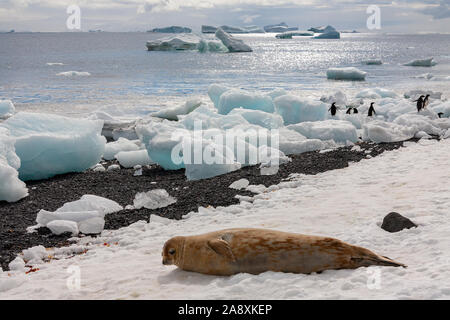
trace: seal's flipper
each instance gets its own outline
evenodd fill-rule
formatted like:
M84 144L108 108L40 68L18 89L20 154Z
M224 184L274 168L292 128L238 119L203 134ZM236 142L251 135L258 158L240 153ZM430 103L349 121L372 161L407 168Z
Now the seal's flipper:
M385 266L402 267L407 268L407 266L401 263L399 263L389 258L383 256L373 255L374 256L356 257L352 257L351 260L360 266L364 266L366 267L376 265L381 266Z
M219 255L220 255L234 262L236 260L229 245L225 240L221 239L215 239L208 241L208 246Z

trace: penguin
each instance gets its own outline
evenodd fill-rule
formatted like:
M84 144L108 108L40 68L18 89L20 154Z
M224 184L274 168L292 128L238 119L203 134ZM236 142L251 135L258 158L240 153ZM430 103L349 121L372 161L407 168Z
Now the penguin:
M423 107L421 108L424 108L428 105L429 101L430 94L429 96L429 94L427 94L424 99L423 103Z
M346 112L346 114L351 114L352 108L348 108Z
M420 112L421 110L422 108L423 110L424 97L426 96L422 95L421 95L418 100L413 101L416 102L417 102L417 111Z
M376 112L373 106L374 104L374 102L372 102L369 108L368 112L368 116L371 117L375 114L376 116Z
M353 108L353 114L358 114L359 113L357 109L358 108Z
M335 116L338 108L335 104L337 103L335 102L334 101L328 111L330 111L332 116Z
M443 118L441 117L445 114L443 112L439 112L438 115L439 118Z

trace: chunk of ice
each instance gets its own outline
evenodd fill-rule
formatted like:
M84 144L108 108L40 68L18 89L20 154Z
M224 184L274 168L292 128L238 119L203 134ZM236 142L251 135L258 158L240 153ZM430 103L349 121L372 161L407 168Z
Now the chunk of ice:
M166 207L173 204L177 202L176 198L170 196L165 189L157 189L146 192L137 193L133 202L134 207L137 209L145 208L150 209L156 209Z
M327 79L340 80L362 81L364 81L367 74L367 73L358 69L354 67L347 67L345 68L331 68L327 70Z

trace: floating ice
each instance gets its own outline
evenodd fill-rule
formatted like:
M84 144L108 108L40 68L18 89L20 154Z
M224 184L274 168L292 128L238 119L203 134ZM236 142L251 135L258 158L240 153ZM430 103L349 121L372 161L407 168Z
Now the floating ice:
M139 150L139 149L138 145L134 142L124 138L120 138L116 141L112 142L106 144L105 149L103 156L104 160L113 160L116 154L117 154L122 151L135 151Z
M257 110L252 110L240 108L234 109L228 115L233 115L235 114L240 115L244 118L250 123L263 127L267 129L277 129L283 126L283 119L280 115L266 112Z
M363 140L368 141L372 141L376 143L389 142L395 142L407 140L413 138L415 134L416 129L407 127L393 123L376 120L371 122L367 123L363 126Z
M228 52L228 48L220 41L215 40L203 39L199 41L197 48L201 53L210 52Z
M166 119L171 120L177 121L179 115L184 115L188 114L193 111L201 105L203 103L198 99L191 99L187 101L186 102L186 103L182 105L169 108L162 109L159 111L151 114L152 116Z
M286 128L296 131L306 137L310 139L319 139L324 141L329 140L333 140L339 143L346 143L348 140L354 143L358 141L358 137L356 129L350 122L341 120L323 120L325 121L308 122L304 122L296 124L290 125Z
M310 31L288 31L286 32L280 33L276 35L276 38L281 39L292 39L292 37L297 36L314 36L314 33Z
M250 47L241 40L235 38L229 34L224 31L224 30L220 28L216 31L215 35L217 38L221 40L224 45L228 48L229 52L250 52L252 51L251 47Z
M84 77L92 75L88 72L70 71L66 71L68 72L61 72L57 74L58 76L73 77Z
M208 90L208 94L213 103L216 108L218 107L220 98L223 93L229 90L230 90L230 88L216 84L213 84L209 86Z
M246 188L249 184L249 180L245 179L241 179L232 183L229 187L229 188L238 190Z
M360 62L365 65L381 65L383 64L382 60L376 59L371 59L367 60Z
M340 39L340 32L337 31L337 30L330 26L329 26L327 27L326 27L323 33L319 35L314 37L316 39Z
M58 235L63 234L61 233L70 232L73 236L78 235L79 231L78 229L78 225L76 222L64 220L53 220L47 224L47 228L49 228L53 234Z
M228 114L232 110L236 108L240 108L264 111L265 112L273 113L274 109L274 104L272 99L270 96L257 93L252 93L241 90L231 89L221 94L218 105L217 109L219 114Z
M15 113L15 108L13 104L10 100L0 100L0 119L9 117L10 116Z
M149 158L147 150L143 149L145 150L129 151L122 151L115 155L115 157L119 162L122 167L127 168L131 168L137 165L149 165L153 163L153 161Z
M186 27L176 26L169 26L171 27L156 28L152 29L152 32L161 33L191 33L192 31L192 29Z
M383 98L398 98L399 96L398 94L391 90L382 88L369 88L361 91L355 96L358 98L378 99Z
M404 64L404 66L409 66L426 67L431 67L436 65L437 64L434 60L434 58L425 58L427 59L423 59L413 60L409 62Z
M146 44L148 51L161 51L182 50L196 50L201 38L195 35L189 34L179 34L175 36L171 36L149 41Z
M358 69L354 67L348 67L344 68L331 68L327 70L327 77L328 79L339 80L343 80L360 81L365 80L367 73Z
M274 100L275 108L275 112L282 116L285 125L293 124L306 121L318 121L326 119L328 109L326 104L322 102L313 100L308 98L301 98L296 96L290 95L286 95L278 97Z
M73 119L55 115L46 114L24 113L20 112L5 121L0 125L9 129L12 137L16 140L15 145L16 153L22 162L19 171L20 180L30 180L45 179L60 174L71 172L81 172L91 167L99 162L104 151L106 139L100 135L104 121L98 120Z
M50 63L46 63L46 65L51 66L60 66L64 65L64 63L56 62L51 63L53 62L48 62Z
M171 197L166 190L162 189L157 189L146 192L137 193L134 200L133 204L136 209L146 208L149 209L156 209L166 207L177 202L176 198Z
M298 27L289 27L286 23L282 22L278 24L268 25L263 27L264 31L270 33L278 33L283 32L294 31L298 30Z
M19 179L17 170L20 166L20 158L16 155L14 145L15 141L14 138L10 137L8 129L0 127L0 201L15 202L27 196L28 194L28 190L23 182Z

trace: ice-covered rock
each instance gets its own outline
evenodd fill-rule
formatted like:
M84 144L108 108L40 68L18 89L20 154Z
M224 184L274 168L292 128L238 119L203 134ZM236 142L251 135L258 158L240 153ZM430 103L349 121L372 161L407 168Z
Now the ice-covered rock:
M146 149L142 150L132 151L122 151L115 155L115 157L119 162L122 167L127 168L132 168L137 165L142 165L140 166L149 165L153 163L153 162L148 155L148 153Z
M228 48L229 52L252 52L252 51L251 47L244 43L243 40L237 39L232 36L224 31L224 30L220 28L216 31L215 35L217 38L221 40L224 45Z
M217 109L218 109L218 113L223 115L227 114L232 110L236 108L241 108L254 110L258 110L270 113L274 113L274 104L272 99L270 96L257 93L253 93L241 90L234 89L230 89L221 94L220 97Z
M341 120L323 120L325 121L305 122L289 125L287 128L295 131L310 139L319 139L323 141L332 140L338 143L345 143L349 141L354 143L358 141L358 137L356 129L350 122Z
M118 153L122 151L135 151L139 150L139 149L138 145L134 142L124 138L120 138L116 141L112 142L106 144L105 149L103 156L104 160L113 160Z
M363 127L363 140L367 141L371 141L376 143L389 142L395 142L404 141L413 138L415 134L416 130L415 128L409 128L398 124L377 120L367 123Z
M191 34L178 34L175 36L171 36L149 41L146 44L148 51L161 51L182 50L196 50L201 38L195 35Z
M151 114L152 116L166 119L171 120L177 121L179 115L185 115L193 111L197 108L202 104L201 100L197 99L191 99L187 101L182 105L176 106L168 108L162 109L156 112Z
M28 190L25 184L19 179L17 170L20 166L20 158L16 155L14 145L15 139L9 135L9 130L0 126L0 201L15 202L27 196L28 194Z
M232 183L229 187L229 188L238 190L243 189L245 189L249 184L249 180L245 179L241 179Z
M169 193L164 189L157 189L146 192L137 193L133 202L134 207L137 209L145 208L150 209L156 209L166 207L172 204L176 203L177 199L169 195Z
M325 103L308 98L301 98L296 96L290 95L286 95L278 97L274 100L275 108L275 112L282 116L285 125L293 124L306 121L316 121L325 120L327 113L327 106Z
M344 68L329 68L327 71L327 77L328 79L339 80L343 80L360 81L365 80L367 73L358 69L354 67L348 67Z
M46 225L51 231L53 234L58 235L68 232L75 236L76 235L78 235L79 231L77 223L73 221L61 220L53 220Z
M266 112L258 110L253 110L240 108L236 108L231 111L228 115L239 115L246 119L249 123L257 125L263 127L267 129L277 129L283 126L283 119L280 115Z
M404 64L404 66L408 66L425 67L431 67L436 65L437 64L434 60L434 58L430 57L432 58L429 58L413 60L409 62Z
M176 26L169 26L171 27L156 28L152 29L152 32L161 33L191 33L192 31L192 29L186 27Z
M45 179L60 174L71 172L81 172L91 167L99 162L104 152L106 140L101 134L103 121L99 120L74 119L55 115L20 112L3 122L0 126L8 128L11 136L15 139L15 151L21 162L19 170L19 176L21 180L30 180Z
M14 114L15 110L14 104L9 100L0 100L0 119L5 119Z

